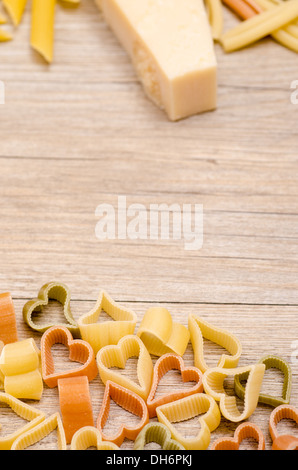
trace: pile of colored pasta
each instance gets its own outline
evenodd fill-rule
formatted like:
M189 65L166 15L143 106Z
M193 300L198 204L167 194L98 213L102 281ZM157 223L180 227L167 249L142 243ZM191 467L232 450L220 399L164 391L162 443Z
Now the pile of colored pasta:
M289 364L278 356L269 355L252 364L239 366L243 347L237 337L226 330L210 324L202 318L193 314L189 314L187 327L174 321L169 311L160 307L149 308L142 319L136 333L137 316L135 312L115 302L105 291L101 291L94 308L82 316L76 321L72 315L70 290L65 284L50 282L41 288L36 298L29 301L23 306L23 320L36 336L40 335L40 347L32 336L19 341L17 322L13 301L9 293L0 294L0 389L0 404L10 407L11 411L22 417L27 423L9 434L0 437L0 449L22 450L40 441L56 429L58 438L57 447L61 450L84 450L94 446L99 450L118 450L126 438L134 442L134 450L144 450L147 443L156 442L162 449L175 451L184 450L238 450L242 440L248 437L255 439L259 450L265 450L265 438L259 426L249 421L259 403L264 403L273 408L268 425L272 441L271 448L278 450L292 450L298 448L298 439L292 435L279 434L277 428L279 421L285 418L298 422L298 409L290 405L292 374ZM262 393L262 385L266 369L278 368L284 375L283 392L281 398ZM40 401L45 387L58 390L60 407L48 416L38 408L27 404L26 400ZM111 400L137 418L137 424L130 423L118 416L116 431L105 431L109 416ZM189 383L189 387L173 388L166 394L156 394L160 381L171 370L179 371L182 383ZM104 387L104 394L98 416L94 416L89 385L98 375ZM65 370L57 372L52 348L56 344L61 344L68 348L70 362ZM209 367L204 347L206 339L220 346L226 351L220 357L216 367ZM219 426L223 417L237 426L234 436L222 436L211 444L211 435ZM192 437L186 436L176 428L175 423L189 420L196 417L200 424L200 430ZM57 325L51 320L49 300L58 301L63 307L64 320ZM133 380L121 372L131 357L137 357L137 381ZM183 356L190 341L194 355L194 365L186 366ZM234 381L234 396L226 392L224 382L229 376ZM103 311L109 316L109 320L101 321L101 315ZM46 316L44 306L48 306Z

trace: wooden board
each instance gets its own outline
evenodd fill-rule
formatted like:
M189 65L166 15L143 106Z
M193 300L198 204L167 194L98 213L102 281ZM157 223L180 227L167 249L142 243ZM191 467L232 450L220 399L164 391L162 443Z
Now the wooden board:
M94 304L100 288L106 289L114 299L134 308L140 321L149 305L166 305L176 320L187 324L188 313L196 313L220 327L229 329L240 337L243 347L242 365L258 360L263 354L278 354L291 362L294 341L298 340L298 215L297 126L298 106L291 103L291 83L298 78L296 55L268 38L239 52L226 55L216 43L219 72L218 107L216 111L173 123L146 98L127 56L105 23L92 1L83 0L78 8L67 8L62 3L57 5L54 63L49 67L29 46L30 12L28 8L12 42L0 45L0 78L5 84L6 105L0 105L0 194L1 198L0 271L1 292L10 291L15 301L20 339L34 334L22 322L22 308L25 302L36 295L42 283L58 280L70 285L76 318ZM199 251L186 251L182 240L98 240L95 235L97 205L104 203L117 205L119 195L126 196L128 204L142 204L147 208L152 204L202 204L204 212L204 243ZM35 404L49 414L58 409L57 392L46 388L41 403ZM269 449L268 422L271 408L261 406L250 419L262 426ZM97 379L91 386L95 417L98 413L104 386ZM272 373L263 384L276 394L281 392L281 379ZM293 377L292 405L298 406L297 363L292 363ZM211 440L223 434L231 434L235 426L224 421ZM238 22L225 7L225 30ZM190 344L185 356L187 363L192 363L192 352ZM177 383L177 377L171 376L165 386ZM51 448L53 442L43 442L42 448ZM8 424L9 419L1 416L1 424ZM39 345L41 336L33 335ZM131 447L129 440L123 447Z

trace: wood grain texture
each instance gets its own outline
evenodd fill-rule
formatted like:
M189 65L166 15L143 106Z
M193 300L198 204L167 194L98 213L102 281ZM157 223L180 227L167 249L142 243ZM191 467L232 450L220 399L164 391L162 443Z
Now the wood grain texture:
M298 106L291 104L291 82L298 79L297 56L269 38L239 52L226 55L216 43L219 72L218 107L216 111L173 123L145 97L128 58L91 0L83 0L78 8L67 8L61 3L57 4L54 64L47 66L30 48L30 3L12 42L0 45L0 79L5 83L6 103L0 106L0 272L1 292L10 291L15 301L20 339L33 334L23 323L21 313L24 302L36 295L42 284L52 280L59 280L69 285L76 319L94 304L100 288L105 288L115 299L135 309L140 321L148 306L159 304L167 306L176 320L187 324L188 313L196 313L213 323L237 334L243 345L242 365L258 360L263 354L275 353L290 361L293 341L298 340L298 193L297 128ZM95 237L95 208L102 203L117 205L117 195L126 195L128 204L202 204L204 208L204 244L200 251L186 252L182 241L127 240L101 241ZM267 449L271 444L267 429L270 407L260 406L251 418L265 432ZM57 390L45 389L42 400L35 405L50 413L58 409ZM95 418L98 414L104 387L97 379L90 384ZM274 393L281 393L281 378L272 372L263 384ZM292 363L293 381L292 404L298 406L298 364ZM236 426L224 420L211 440L225 433L231 435ZM237 23L237 19L225 8L225 29ZM3 410L2 425L13 426L15 421ZM165 389L177 383L178 378L172 374L163 385ZM192 352L190 344L184 357L187 363L192 364ZM214 364L219 351L207 346ZM41 448L51 448L53 441L41 443ZM63 363L64 353L57 350L58 359ZM184 433L194 428L183 423ZM134 374L133 361L128 368L128 373ZM133 447L128 440L123 447ZM34 335L38 345L41 337Z

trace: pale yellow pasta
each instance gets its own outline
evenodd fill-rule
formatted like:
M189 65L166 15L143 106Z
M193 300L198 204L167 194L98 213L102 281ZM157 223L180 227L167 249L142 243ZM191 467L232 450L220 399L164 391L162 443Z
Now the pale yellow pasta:
M27 0L2 0L2 2L12 20L15 25L19 24L22 18L27 2Z
M285 2L261 13L241 23L233 29L224 34L221 38L221 42L226 52L235 51L253 43L269 35L292 22L298 18L298 0L289 0Z
M0 42L3 42L12 40L12 37L8 32L1 29L0 30Z
M253 29L257 29L259 27L263 27L267 25L268 30L274 21L277 24L283 23L282 27L286 24L294 22L298 17L297 10L298 12L298 0L288 0L286 1L282 1L274 5L274 8L268 9L240 23L235 27L224 34L225 37L229 37L234 36L241 34L245 32L249 32ZM270 26L268 28L268 23L270 23ZM286 18L287 15L290 19ZM275 24L273 25L275 28Z
M213 39L215 40L219 40L223 30L223 13L222 4L221 0L206 0L206 4L208 13L209 22L211 27Z
M31 35L31 45L36 51L40 53L45 60L50 63L53 59L54 39L54 24L56 0L32 0L32 12Z

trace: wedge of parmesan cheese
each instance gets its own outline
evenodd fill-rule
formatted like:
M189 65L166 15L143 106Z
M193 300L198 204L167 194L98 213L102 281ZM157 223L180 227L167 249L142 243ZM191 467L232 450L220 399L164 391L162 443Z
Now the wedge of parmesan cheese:
M146 93L153 102L167 113L169 119L175 121L196 114L216 109L217 87L217 65L212 35L203 0L95 0L102 12L105 20L129 55Z

